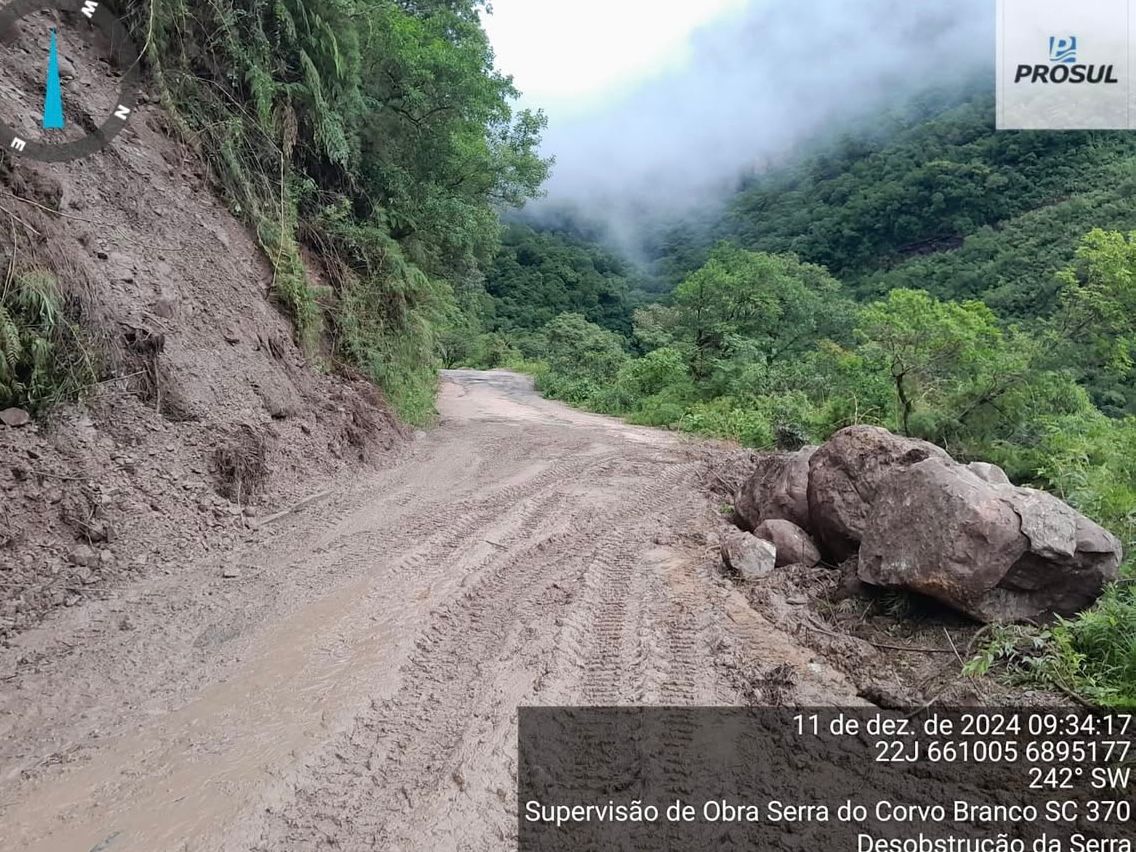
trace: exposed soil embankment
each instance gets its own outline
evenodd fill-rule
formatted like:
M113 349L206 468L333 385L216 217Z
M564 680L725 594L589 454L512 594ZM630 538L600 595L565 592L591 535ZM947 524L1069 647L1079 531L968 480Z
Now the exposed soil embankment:
M58 407L44 423L0 429L0 637L34 624L53 608L80 604L125 575L175 571L203 552L232 545L248 534L247 516L270 511L318 488L319 480L378 458L402 439L402 430L371 385L318 371L295 345L291 323L269 299L272 271L251 236L212 193L204 166L189 148L175 140L161 109L144 102L124 132L104 151L79 161L52 165L7 156L0 161L0 252L17 267L45 269L56 276L70 316L78 321L98 379L83 404ZM39 69L16 44L0 45L0 120L18 127L41 109L27 93L40 92ZM89 126L100 65L89 56L63 54L68 126ZM47 26L31 19L23 27Z

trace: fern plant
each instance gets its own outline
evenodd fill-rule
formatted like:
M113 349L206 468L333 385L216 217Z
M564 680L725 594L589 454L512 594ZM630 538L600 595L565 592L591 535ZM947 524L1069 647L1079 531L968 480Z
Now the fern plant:
M73 397L94 380L94 369L74 327L64 316L56 279L43 270L29 270L9 275L0 293L0 408L16 406L35 411L65 398Z

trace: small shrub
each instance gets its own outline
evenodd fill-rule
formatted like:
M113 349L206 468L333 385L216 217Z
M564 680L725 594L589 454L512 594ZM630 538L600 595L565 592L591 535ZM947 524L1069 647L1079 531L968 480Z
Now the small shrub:
M682 418L685 411L684 406L657 398L652 398L642 402L636 411L631 414L628 419L634 424L655 427L668 427L675 426Z
M218 493L236 503L241 504L256 496L263 488L267 481L269 473L267 465L267 444L263 435L247 424L242 424L223 444L215 450L213 459Z
M670 427L677 426L689 408L693 405L696 398L693 387L687 382L680 385L668 387L640 401L628 417L634 424L658 427Z
M67 317L55 277L41 270L28 270L9 277L0 290L0 408L15 406L38 412L56 403L77 397L98 379L91 355L76 324Z
M1136 592L1125 583L1109 589L1095 607L1073 620L1060 622L1053 630L1053 639L1048 656L1040 668L1040 673L1102 705L1125 708L1136 708Z
M679 423L679 427L684 431L737 441L741 445L754 448L769 449L775 445L773 427L765 414L751 405L739 404L729 397L722 397L708 403L699 403L685 413Z

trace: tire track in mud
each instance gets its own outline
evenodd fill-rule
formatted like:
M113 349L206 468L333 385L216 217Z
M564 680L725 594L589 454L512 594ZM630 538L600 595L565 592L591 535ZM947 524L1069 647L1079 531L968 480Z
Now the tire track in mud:
M492 754L499 769L492 780L479 779L484 808L461 808L446 795L476 782L466 778L457 756L479 718L491 717L490 729L512 732L518 703L541 694L545 680L555 679L555 642L545 640L543 649L523 654L537 623L562 623L561 665L584 688L583 703L613 703L622 685L634 680L642 654L633 631L639 619L630 584L640 573L635 559L645 536L627 534L640 514L658 512L689 477L693 467L670 465L659 475L641 476L634 503L625 502L616 510L589 507L566 523L552 524L527 544L488 562L486 573L475 577L466 594L438 613L403 670L403 689L335 748L335 759L325 760L298 790L294 806L277 815L259 848L360 848L450 848L436 836L425 837L423 825L432 825L434 835L453 836L455 807L464 815L463 824L485 818L483 811L502 811L502 801L493 806L492 797L512 789L515 757L503 740ZM576 479L605 481L612 471L609 459L601 458ZM514 829L507 820L482 838L493 849ZM439 797L449 804L426 816L422 798ZM570 588L582 582L594 584L581 602ZM511 700L503 703L494 689L504 681ZM345 767L369 766L369 773L344 775ZM571 626L557 614L566 608L574 613ZM587 632L586 643L575 637ZM408 826L410 813L418 822Z
M637 492L633 511L621 512L612 517L608 533L592 550L588 575L585 580L583 610L577 617L575 630L587 637L581 650L585 672L577 688L583 703L600 706L640 702L648 695L648 680L666 680L669 676L658 669L667 663L653 652L653 639L658 612L648 609L650 621L641 624L640 617L644 601L640 593L632 594L632 585L641 589L652 581L651 563L642 564L641 555L654 543L626 535L626 527L654 519L692 481L696 464L666 466L661 475L645 475L642 490Z
M238 584L219 580L216 559L193 576L140 585L129 613L136 632L99 639L24 686L27 705L44 707L8 729L47 751L45 734L84 741L88 750L74 767L47 766L23 783L0 756L0 814L17 849L92 848L113 835L116 852L173 848L270 852L298 850L500 850L515 840L516 714L522 704L692 704L730 693L714 647L722 637L752 653L790 653L790 641L742 614L741 605L707 570L704 532L714 527L697 485L702 465L671 436L580 413L540 399L511 378L482 374L442 386L443 426L416 442L403 460L336 493L273 531L270 538L224 558L255 566ZM694 732L676 726L664 739L688 739ZM643 745L665 762L666 742ZM615 769L633 781L635 766Z
M532 609L548 588L572 575L574 558L565 545L574 538L566 529L533 537L537 523L518 530L520 546L507 555L491 559L457 599L436 612L429 627L416 639L415 650L400 672L404 688L357 723L344 742L337 744L333 757L324 759L296 796L297 809L285 813L265 848L430 848L394 846L389 819L379 816L410 812L421 817L420 798L430 793L439 778L460 785L452 758L474 718L467 714L484 705L485 691L492 685L487 673L511 655L510 635L533 616ZM535 564L541 565L539 579L529 570L521 583L515 573ZM553 498L545 507L548 512L561 502Z
M380 582L387 570L411 577L422 563L434 564L469 546L472 531L506 515L506 508L525 503L553 485L572 478L588 461L567 453L537 472L535 476L500 488L484 487L478 496L426 502L417 497L407 503L420 503L405 519L367 505L353 512L347 519L316 533L306 530L307 548L268 543L259 546L255 555L217 559L216 578L222 564L240 564L249 584L234 592L232 586L217 584L221 595L199 595L188 609L184 603L174 607L175 594L168 590L154 591L139 600L165 610L166 617L153 625L153 630L140 636L154 646L154 656L147 661L132 661L132 668L147 671L146 690L183 688L191 662L238 651L236 646L275 606L284 618L291 598L301 601L325 594L331 585L371 570ZM80 726L67 735L68 725L75 725L75 712L60 704L57 717L50 702L39 713L38 725L50 724L57 739L81 743L86 736ZM113 734L112 706L103 704L106 719L87 713L87 729L99 728L103 738ZM116 682L114 692L132 703L141 703L142 696L132 697L132 690L142 684L137 680ZM81 671L96 667L83 652L67 663ZM271 574L287 573L290 588L272 583ZM418 559L403 566L400 556L406 550ZM10 742L28 742L15 727ZM44 755L21 758L26 764L43 762ZM121 644L127 635L119 633L110 637ZM53 679L49 669L39 675L47 682ZM59 678L67 678L67 669L60 665ZM52 686L53 691L66 691L62 686ZM522 460L525 453L513 451Z

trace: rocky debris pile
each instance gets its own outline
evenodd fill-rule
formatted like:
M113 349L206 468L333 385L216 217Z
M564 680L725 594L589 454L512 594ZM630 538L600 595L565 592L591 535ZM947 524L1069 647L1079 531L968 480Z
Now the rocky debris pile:
M792 564L800 564L810 568L815 566L823 560L816 544L806 531L791 521L776 519L770 519L761 522L754 530L754 535L759 539L773 544L776 552L775 558L776 568Z
M141 104L119 146L131 162L125 170L120 157L92 158L79 170L23 159L18 168L0 162L0 188L21 205L20 227L8 234L6 253L25 267L55 274L61 299L99 376L76 403L61 400L42 413L0 403L0 647L11 634L33 627L53 610L110 595L116 586L146 574L195 570L204 556L251 535L242 517L253 502L267 508L287 505L312 493L319 485L380 461L409 438L374 385L345 370L327 370L295 342L294 327L272 298L272 269L255 237L209 189L204 164L177 140L159 106ZM13 119L25 109L16 85L0 103L0 120ZM0 54L0 64L9 83L27 74L11 51ZM311 257L313 280L322 276L318 257Z
M739 526L754 533L750 538L774 543L776 565L841 563L855 556L858 579L871 585L902 589L926 595L985 622L1035 620L1076 613L1094 602L1106 584L1116 579L1123 553L1117 538L1047 492L1012 485L1002 470L988 463L961 464L940 448L926 442L897 436L878 427L856 426L841 431L823 446L764 457L734 499ZM743 542L731 537L730 552L748 552Z

